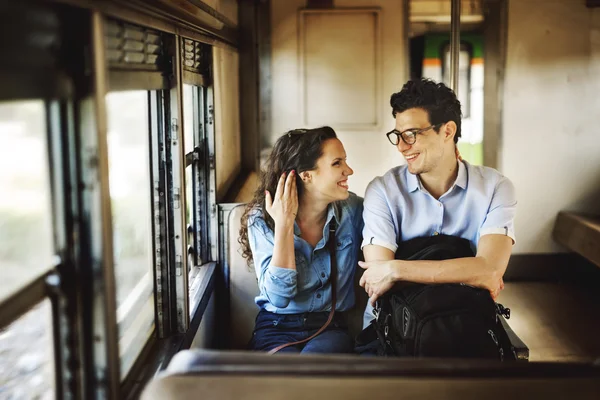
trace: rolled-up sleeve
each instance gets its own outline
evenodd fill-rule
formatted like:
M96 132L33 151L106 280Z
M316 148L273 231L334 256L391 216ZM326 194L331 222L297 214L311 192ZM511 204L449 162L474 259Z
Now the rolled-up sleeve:
M297 292L297 271L292 269L279 267L271 264L274 246L274 239L273 235L262 218L249 218L248 229L248 233L249 243L252 251L255 270L257 276L259 288L273 306L279 308L286 308Z
M378 245L389 249L395 253L397 249L396 238L397 237L396 230L391 211L379 181L375 180L370 183L366 190L364 200L363 221L364 219L363 239L361 249L368 245Z
M498 182L495 189L486 218L480 229L480 238L485 235L490 234L498 234L505 235L511 238L514 244L516 241L514 230L514 221L516 210L517 201L514 186L510 180L503 176Z

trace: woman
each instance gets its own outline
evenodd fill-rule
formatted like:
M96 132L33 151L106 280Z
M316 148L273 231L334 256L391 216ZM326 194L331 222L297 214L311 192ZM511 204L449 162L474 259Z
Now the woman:
M260 290L256 302L260 309L256 322L250 349L270 351L281 345L306 339L316 333L327 321L332 304L330 251L328 245L330 227L335 226L336 266L336 314L326 330L308 342L283 348L280 352L321 353L336 353L353 352L353 343L342 317L337 311L345 311L354 306L354 274L357 266L362 227L362 199L348 191L348 177L354 173L346 162L346 151L331 127L323 127L315 129L290 131L277 140L262 176L259 187L244 213L240 238L244 257L254 264Z

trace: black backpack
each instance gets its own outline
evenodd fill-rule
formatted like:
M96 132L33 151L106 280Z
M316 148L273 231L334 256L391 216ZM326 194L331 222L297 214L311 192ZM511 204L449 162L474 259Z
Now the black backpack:
M507 334L500 322L499 315L509 316L510 310L494 302L490 295L489 291L462 284L443 284L429 285L406 282L401 282L378 300L374 312L376 318L371 324L357 339L357 352L389 356L434 357L505 359L516 359ZM396 254L396 259L415 260L439 260L474 256L468 240L452 236L439 235L430 237L418 238L401 243Z

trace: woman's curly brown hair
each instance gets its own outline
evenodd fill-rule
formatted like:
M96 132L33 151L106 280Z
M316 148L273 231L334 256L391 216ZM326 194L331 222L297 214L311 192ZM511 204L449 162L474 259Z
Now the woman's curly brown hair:
M241 226L238 241L241 245L242 255L246 259L249 267L252 263L252 254L248 238L248 220L251 213L265 209L265 191L269 191L273 197L276 191L278 181L283 172L289 173L292 169L296 171L296 181L298 198L302 198L304 187L298 175L302 172L316 169L317 161L323 154L322 143L327 140L337 138L335 131L329 126L312 129L300 129L289 131L277 140L263 170L261 171L260 182L252 200L248 203L241 219ZM262 216L270 229L274 231L274 221L265 211Z

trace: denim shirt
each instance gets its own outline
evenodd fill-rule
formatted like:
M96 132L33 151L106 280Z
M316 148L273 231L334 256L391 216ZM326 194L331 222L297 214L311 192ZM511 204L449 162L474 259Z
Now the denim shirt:
M337 283L337 295L336 310L343 311L350 309L354 304L354 275L356 271L363 227L362 212L362 199L351 192L350 197L343 201L335 202L336 206L329 205L322 238L314 248L300 236L301 232L297 224L294 224L294 242L296 270L280 267L271 263L274 246L274 233L267 225L262 216L262 210L258 209L248 217L248 235L260 292L255 301L259 307L273 313L289 314L330 311L332 298L330 278L331 269L329 249L327 244L329 237L329 225L334 217L338 225L336 232Z

